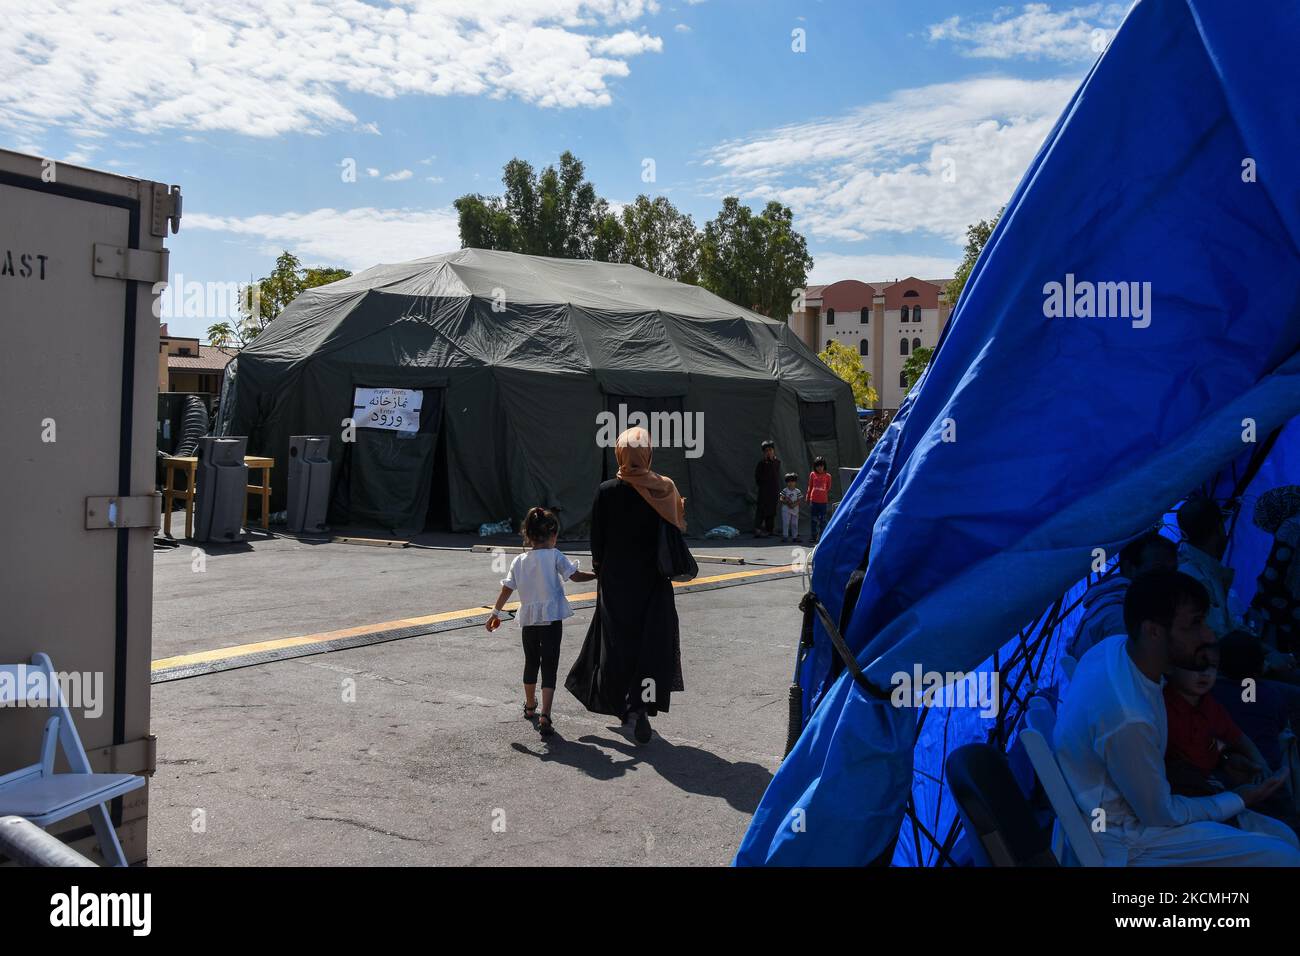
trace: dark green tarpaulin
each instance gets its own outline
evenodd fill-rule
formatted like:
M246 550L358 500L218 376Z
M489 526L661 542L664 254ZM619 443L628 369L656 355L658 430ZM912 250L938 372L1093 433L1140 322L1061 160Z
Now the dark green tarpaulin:
M275 457L273 508L283 507L289 437L298 434L328 434L334 470L330 520L412 531L440 523L460 532L509 517L515 525L534 504L556 509L568 535L584 532L597 483L613 474L612 456L599 443L599 414L613 411L700 415L699 456L682 447L658 450L654 466L674 479L686 497L689 532L696 535L722 523L749 530L754 506L753 469L762 439L773 438L785 466L805 477L814 454L824 454L838 483L838 466L858 466L866 456L852 393L782 322L767 319L698 288L659 277L633 266L467 249L412 262L378 266L299 296L230 365L223 394L219 430L249 438L249 453ZM360 428L353 443L340 440L358 387L422 389L426 397L418 434L406 436Z

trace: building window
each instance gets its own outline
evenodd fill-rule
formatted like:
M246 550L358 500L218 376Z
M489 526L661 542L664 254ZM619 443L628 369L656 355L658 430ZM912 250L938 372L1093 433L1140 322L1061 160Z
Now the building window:
M913 307L912 312L912 322L922 322L922 312L921 307L918 305Z
M869 307L863 307L860 311L860 323L865 324L869 323L870 311Z
M909 310L907 306L902 306L900 312L900 319L903 323L909 321Z
M835 325L835 311L832 307L832 309L827 309L826 314L826 325Z
M900 371L899 384L900 388L906 389L908 388L908 384L905 371Z
M905 291L903 295L904 298L919 298L919 293L914 290L910 289Z
M909 354L908 342L905 338L900 340L900 355L905 356Z
M864 357L868 355L868 340L862 339L859 346L860 355Z
M826 344L826 349L829 350L833 340L831 339L827 339Z
M913 352L921 347L921 340L919 337L912 340L912 346Z

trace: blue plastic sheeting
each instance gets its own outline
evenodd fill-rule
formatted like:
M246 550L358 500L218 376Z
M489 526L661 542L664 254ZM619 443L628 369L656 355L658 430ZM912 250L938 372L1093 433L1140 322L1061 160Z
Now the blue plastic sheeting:
M969 707L931 707L918 736L913 755L914 772L912 790L913 811L924 831L915 832L905 823L900 831L892 862L901 866L932 866L941 862L935 844L945 840L958 815L944 777L944 768L948 754L966 743L987 741L996 721ZM1022 704L1034 689L1050 688L1063 680L1058 663L1083 614L1079 601L1094 575L1072 586L1062 599L1062 607L1074 609L1054 622L1054 626L1031 629L1022 637L1018 635L999 648L998 662L1006 662L1024 643L1033 646L1041 637L1046 643L1033 656L1005 672L1000 681L1003 696L1013 687L1018 687ZM976 669L985 674L995 671L994 660L991 656ZM1031 665L1039 669L1036 674L1022 675L1022 671Z
M971 671L1088 571L1095 546L1112 553L1181 498L1242 454L1242 420L1253 419L1262 437L1300 413L1300 180L1292 171L1300 146L1300 89L1294 79L1292 52L1300 41L1300 6L1261 3L1247 15L1220 0L1144 0L1135 6L1070 103L1024 177L975 269L929 369L857 478L818 548L812 586L836 616L848 577L870 549L870 564L844 636L876 688L887 693L898 673ZM737 864L863 864L881 857L895 838L912 783L917 711L868 694L843 675L831 680L831 650L820 628L802 674L812 717L762 799L736 857ZM1110 298L1107 317L1048 317L1049 283L1133 283L1150 292L1145 318Z

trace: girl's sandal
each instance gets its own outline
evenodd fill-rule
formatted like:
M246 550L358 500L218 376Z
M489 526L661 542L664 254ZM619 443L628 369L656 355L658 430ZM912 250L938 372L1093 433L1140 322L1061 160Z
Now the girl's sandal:
M523 706L524 715L526 720L532 721L536 719L538 706L536 703L530 706L525 703Z
M549 713L542 712L538 716L538 723L537 725L539 733L544 737L550 737L554 732L554 725ZM545 723L541 722L544 717Z

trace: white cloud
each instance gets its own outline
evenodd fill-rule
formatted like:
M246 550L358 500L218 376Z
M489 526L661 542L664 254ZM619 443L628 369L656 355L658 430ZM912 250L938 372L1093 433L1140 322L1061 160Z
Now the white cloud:
M403 169L389 174L383 177L385 181L404 181L412 178L413 172L408 169Z
M1045 3L1025 4L1017 14L1009 7L999 8L990 20L978 21L955 16L928 28L929 38L934 41L947 40L955 44L964 56L998 59L1018 57L1067 61L1092 60L1102 52L1126 11L1124 4L1096 3L1055 11Z
M611 103L610 79L629 75L629 58L662 49L662 40L628 26L659 9L653 0L419 0L202 0L5 0L5 21L16 28L0 31L0 125L20 130L62 125L83 129L124 128L153 132L166 129L227 130L255 136L349 128L378 135L378 127L355 116L349 106L361 95L390 99L404 95L513 97L544 107L599 107Z
M324 208L300 213L294 212L243 217L226 217L186 212L185 228L215 231L256 239L258 252L273 257L286 247L306 263L340 266L355 271L381 263L401 262L457 250L460 244L456 212L451 209L380 209L366 207L346 210Z
M444 177L438 176L428 176L430 177L425 177L426 181L433 183L441 183L445 181Z
M960 261L959 257L914 256L905 254L844 254L813 251L814 265L808 279L809 284L827 284L843 279L857 279L868 282L887 281L913 276L923 279L951 278Z
M677 23L674 27L674 31L682 33L691 33L691 27L684 23Z
M94 154L101 150L98 145L90 144L76 141L74 150L63 157L63 162L75 165L83 165L90 162Z
M371 167L367 167L365 171L368 176L373 178L380 176L380 170L376 168Z
M822 240L857 241L892 233L928 234L960 243L968 224L991 215L1007 200L1078 83L1073 78L1036 81L991 77L899 91L887 99L841 116L790 125L715 147L705 161L715 172L710 184L718 194L734 194L751 201L779 200L795 210L799 228Z
M644 34L640 34L630 31L623 31L618 34L595 41L591 48L596 52L603 55L625 58L648 52L662 52L662 39ZM625 65L618 71L618 75L626 75L627 70Z

